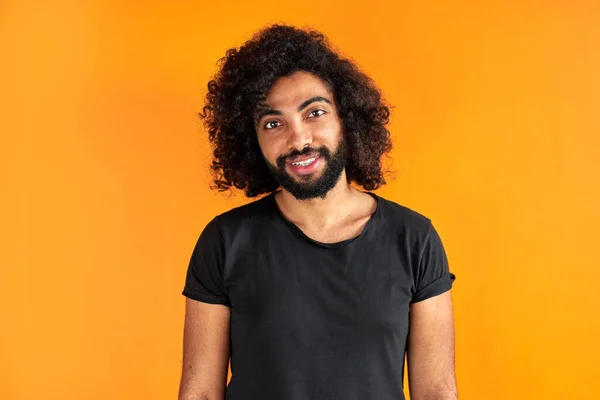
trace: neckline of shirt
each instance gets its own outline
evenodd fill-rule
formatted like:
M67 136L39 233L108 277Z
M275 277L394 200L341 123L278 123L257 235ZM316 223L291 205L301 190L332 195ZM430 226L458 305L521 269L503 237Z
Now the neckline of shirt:
M274 208L277 215L291 230L302 238L317 246L328 248L339 248L357 240L366 234L379 212L381 205L380 197L374 193L365 191L363 192L372 196L376 201L376 206L375 210L371 215L361 232L356 236L342 241L330 243L326 243L315 240L307 235L295 224L286 218L281 211L275 199L276 190L268 196L270 204L270 206Z

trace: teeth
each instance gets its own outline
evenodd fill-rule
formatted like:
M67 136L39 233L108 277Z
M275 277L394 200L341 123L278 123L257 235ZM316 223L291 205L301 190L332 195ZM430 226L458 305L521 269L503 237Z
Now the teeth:
M297 166L307 166L316 160L316 156L315 158L311 158L307 160L300 162L292 163L292 165Z

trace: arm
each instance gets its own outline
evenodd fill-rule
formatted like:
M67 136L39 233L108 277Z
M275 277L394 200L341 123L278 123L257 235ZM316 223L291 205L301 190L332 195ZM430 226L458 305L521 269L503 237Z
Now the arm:
M458 398L455 374L454 349L454 323L450 290L440 295L412 304L410 310L410 324L407 353L409 387L411 400L454 400Z
M224 400L230 354L229 341L230 317L230 307L218 304L209 304L186 298L186 306L184 327L183 364L181 380L179 390L179 400Z

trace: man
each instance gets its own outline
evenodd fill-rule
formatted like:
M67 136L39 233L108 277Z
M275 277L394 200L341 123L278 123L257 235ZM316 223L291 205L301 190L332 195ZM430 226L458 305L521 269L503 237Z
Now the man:
M449 270L442 243L428 218L370 192L384 184L380 159L391 147L387 125L389 113L373 83L351 63L331 50L322 34L274 24L260 32L238 49L230 49L210 87L202 114L214 149L213 169L216 189L242 188L249 197L268 195L215 217L204 229L192 253L183 292L186 298L183 369L178 399L216 400L403 399L404 358L407 354L410 395L413 400L457 399L454 371L454 328L450 291L455 277ZM230 358L232 378L226 386Z

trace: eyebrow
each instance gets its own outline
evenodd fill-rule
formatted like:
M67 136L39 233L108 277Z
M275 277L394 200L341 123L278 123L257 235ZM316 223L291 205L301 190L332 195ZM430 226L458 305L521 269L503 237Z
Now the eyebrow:
M320 96L315 96L303 102L298 106L297 111L300 112L311 104L315 102L323 102L331 104L331 101L324 97ZM282 111L267 108L263 108L258 111L256 117L257 122L261 120L264 117L268 115L283 115Z

